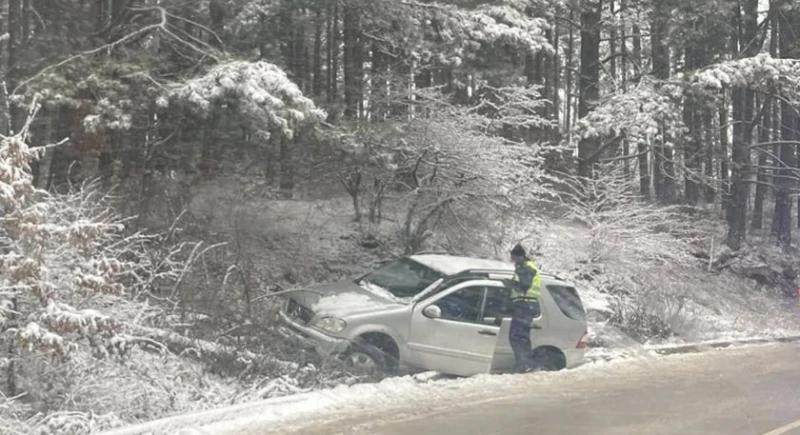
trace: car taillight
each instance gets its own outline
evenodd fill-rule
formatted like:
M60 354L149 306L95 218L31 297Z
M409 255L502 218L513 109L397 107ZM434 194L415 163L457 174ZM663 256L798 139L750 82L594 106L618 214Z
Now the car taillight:
M585 333L578 342L576 348L580 350L586 349L586 348L588 344L588 333Z

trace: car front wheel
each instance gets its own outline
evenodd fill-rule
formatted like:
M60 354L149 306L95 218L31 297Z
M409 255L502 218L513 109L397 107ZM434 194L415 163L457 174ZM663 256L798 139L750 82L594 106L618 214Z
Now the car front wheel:
M360 375L372 376L387 372L389 368L383 352L377 347L367 343L359 342L352 345L350 351L343 356L344 368L353 374Z

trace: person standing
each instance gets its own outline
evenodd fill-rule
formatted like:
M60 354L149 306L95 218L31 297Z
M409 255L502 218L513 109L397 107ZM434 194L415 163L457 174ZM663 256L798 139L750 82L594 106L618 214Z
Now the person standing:
M524 249L520 244L516 244L510 252L511 258L515 265L515 273L511 280L503 280L504 285L511 289L512 319L509 331L509 339L515 358L515 371L519 373L530 372L533 368L533 354L530 337L531 325L539 310L539 299L541 295L541 278L538 267L527 255Z

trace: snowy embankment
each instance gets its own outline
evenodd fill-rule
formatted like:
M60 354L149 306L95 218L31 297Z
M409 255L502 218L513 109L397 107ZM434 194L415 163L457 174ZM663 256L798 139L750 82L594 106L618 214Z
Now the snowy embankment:
M509 398L535 396L546 385L551 385L566 394L573 394L595 379L628 373L638 367L647 370L645 366L663 358L673 365L704 356L695 354L658 357L655 352L642 350L637 358L590 362L575 369L556 372L544 372L522 375L480 375L468 378L444 378L432 372L386 379L378 383L344 386L286 397L271 399L195 413L176 416L105 432L104 435L214 435L286 433L306 427L319 426L354 417L366 422L381 415L391 415L398 418L423 412L443 412L452 407L485 403Z
M259 433L287 430L294 424L305 424L314 419L332 420L342 416L406 408L413 403L415 407L439 406L450 403L476 403L490 401L532 388L536 385L561 379L579 377L585 372L614 368L616 361L590 363L572 370L524 375L480 375L468 378L446 378L432 372L400 377L388 378L373 384L344 385L329 389L171 417L105 432L104 435L184 435L245 433L256 428L264 428Z
M577 284L589 318L590 348L587 354L588 364L577 369L556 373L543 373L527 376L522 384L548 382L559 379L580 377L610 367L625 367L677 350L693 351L726 346L731 340L760 340L791 336L800 329L800 306L788 304L753 286L753 282L726 272L710 274L696 267L652 267L618 255L600 263L587 258L590 238L584 228L554 222L536 238L535 256L544 271L561 275ZM349 411L354 415L395 407L469 400L491 400L520 384L520 379L508 376L482 376L466 379L444 379L433 374L389 378L377 384L342 385L332 388L327 384L299 382L297 374L307 369L312 378L317 369L305 367L299 370L284 370L237 394L228 402L237 404L214 410L185 414L115 430L108 434L174 434L186 428L198 428L195 433L236 433L237 428L263 427L278 431L287 422L332 416ZM372 254L357 245L359 238L341 204L310 204L285 202L271 203L271 215L254 215L258 233L296 233L296 223L315 219L313 238L300 246L315 246L308 252L302 251L302 258L315 258L303 264L325 264L324 279L330 279L329 268L356 275L372 267ZM260 247L252 253L258 264L282 264L277 258L262 258L265 254L284 255L286 251ZM633 329L643 320L645 328L651 326L652 318L659 318L665 337L647 340L651 331ZM502 255L486 251L487 244L475 242L477 246L463 251L486 257ZM266 271L259 271L263 276L272 276ZM338 305L351 302L339 300Z

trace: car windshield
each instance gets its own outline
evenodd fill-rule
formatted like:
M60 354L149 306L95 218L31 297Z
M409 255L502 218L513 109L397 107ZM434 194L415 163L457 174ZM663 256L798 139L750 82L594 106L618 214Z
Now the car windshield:
M357 281L359 285L369 289L369 286L377 286L389 292L396 298L409 298L414 296L426 288L438 279L443 277L443 275L430 268L412 260L405 258L394 261L364 276Z

